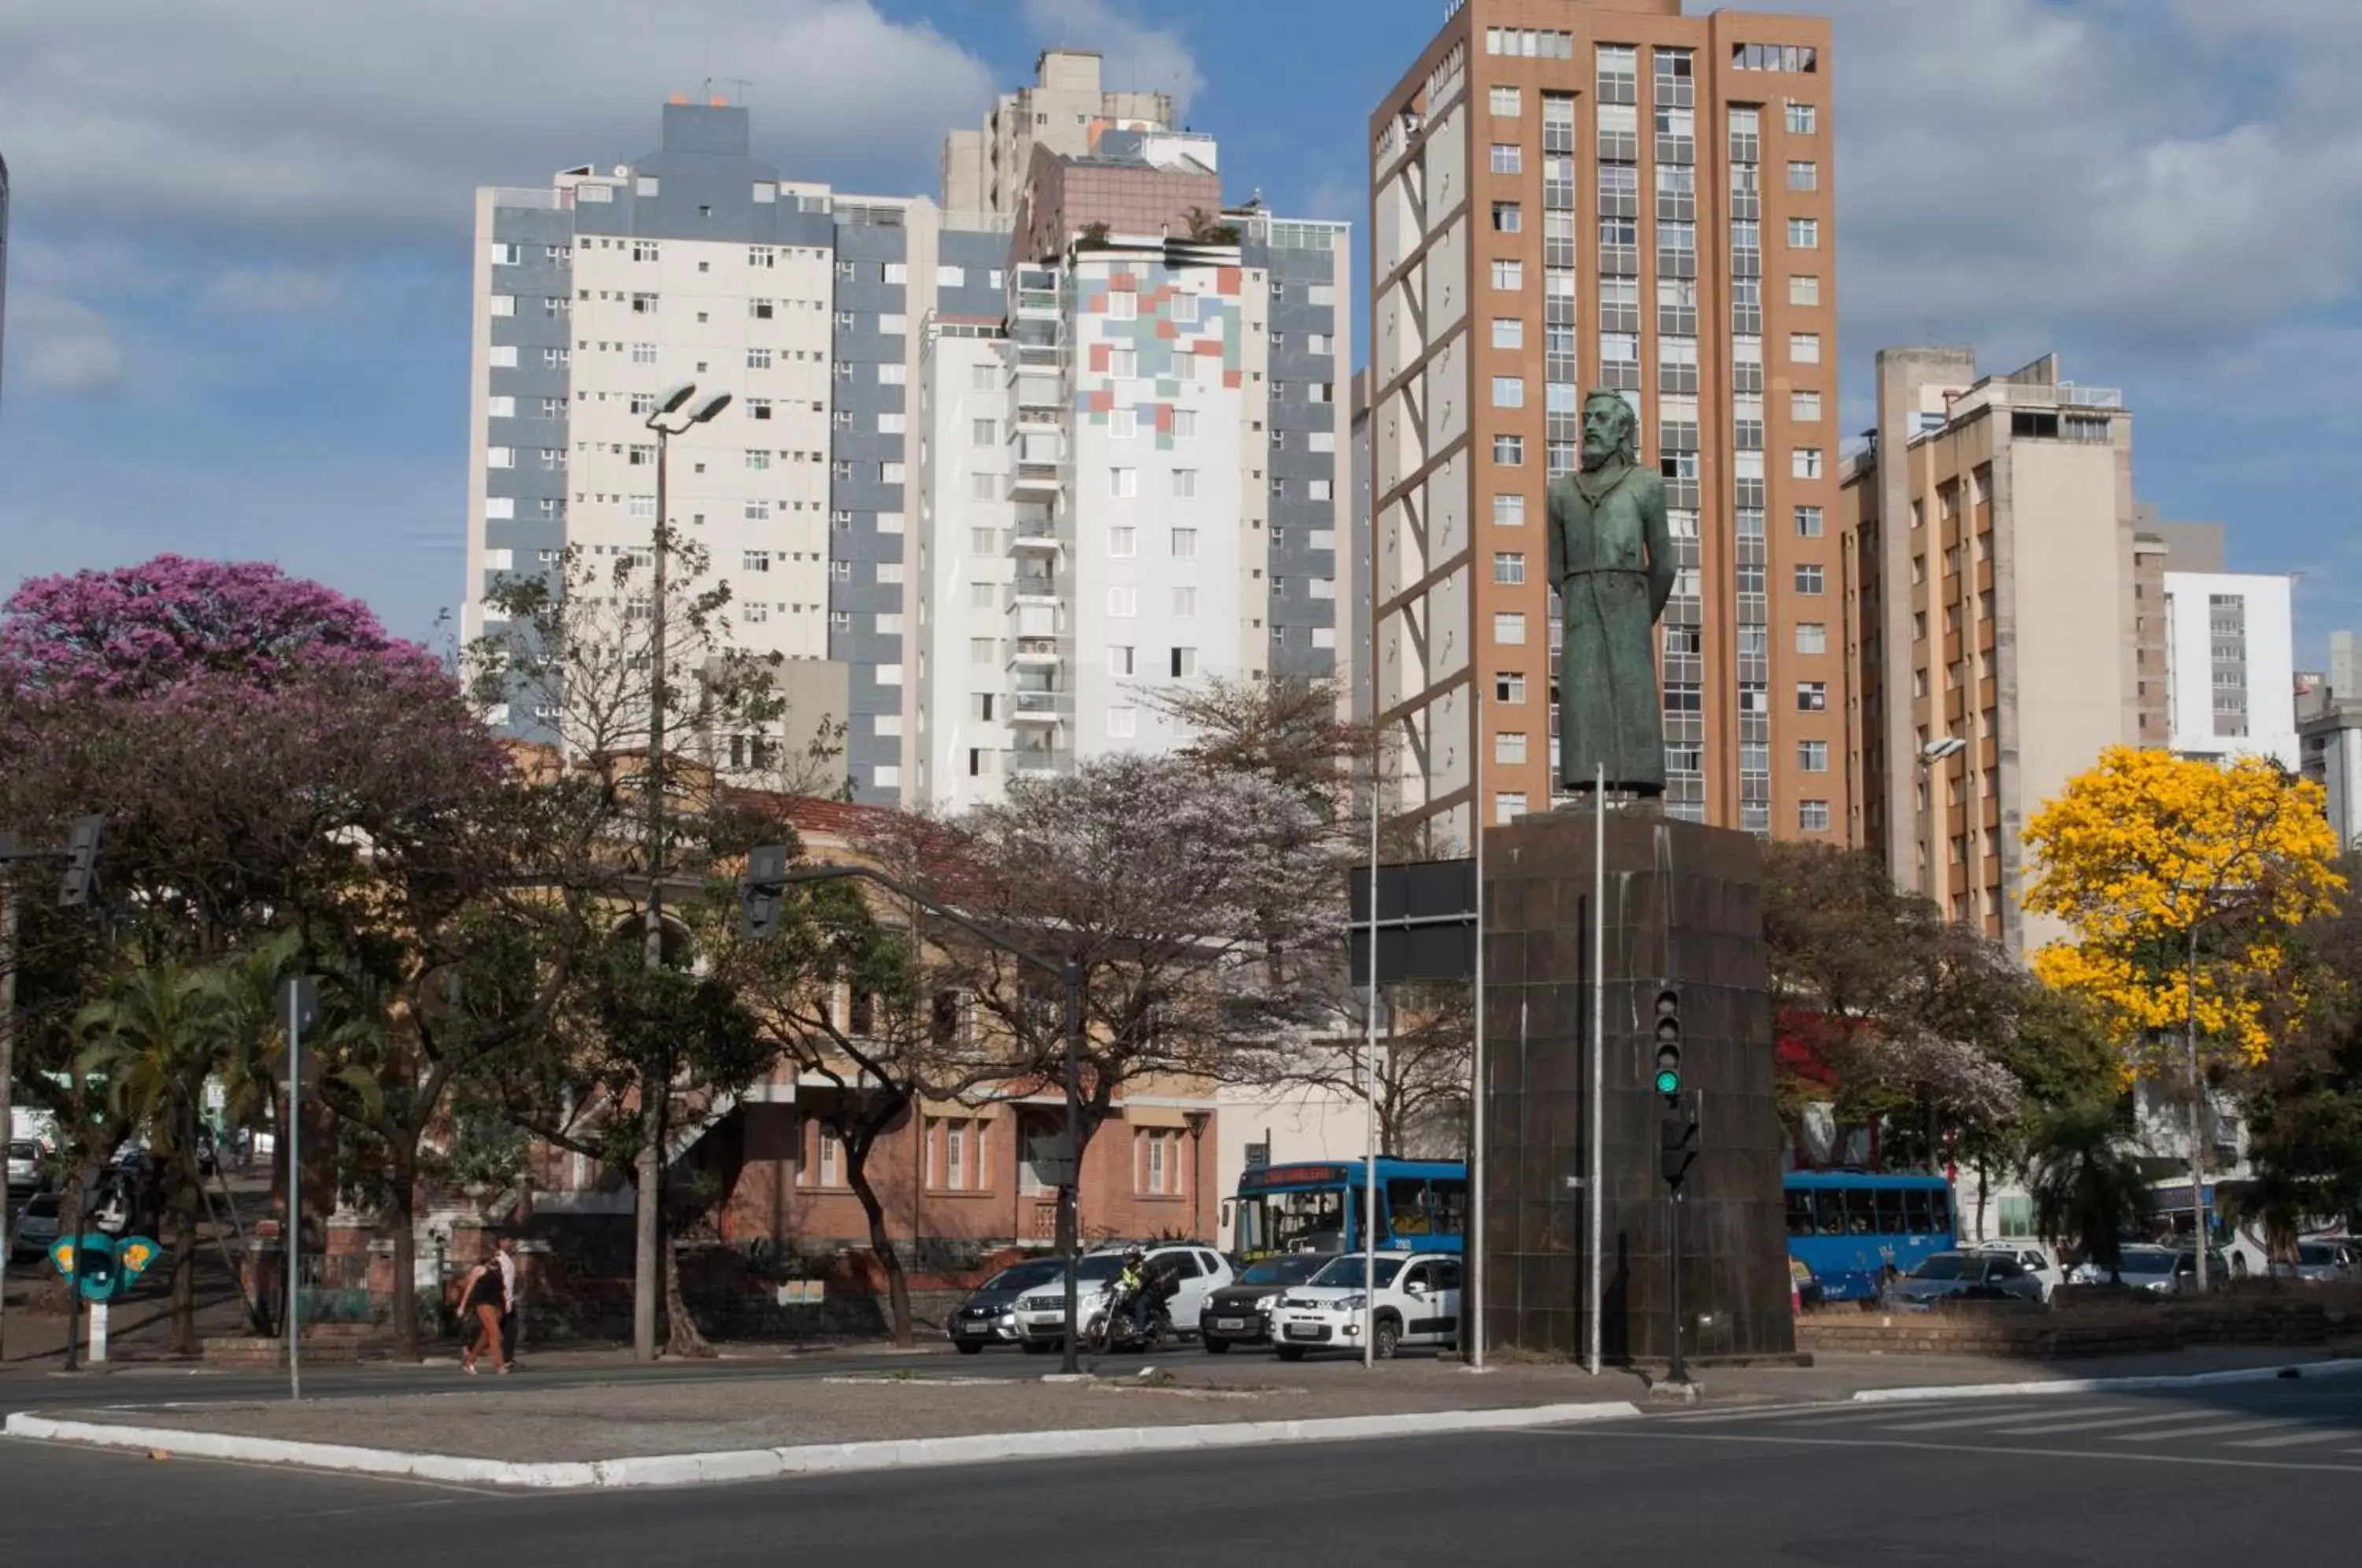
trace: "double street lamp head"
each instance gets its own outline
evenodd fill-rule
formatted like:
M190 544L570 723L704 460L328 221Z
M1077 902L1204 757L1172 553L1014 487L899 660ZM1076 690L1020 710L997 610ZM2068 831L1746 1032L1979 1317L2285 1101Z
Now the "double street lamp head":
M654 406L646 422L647 427L668 433L678 433L693 425L708 422L719 414L733 401L730 392L718 392L697 402L697 388L694 382L680 382L657 394ZM668 418L685 408L690 410L679 425L667 425Z

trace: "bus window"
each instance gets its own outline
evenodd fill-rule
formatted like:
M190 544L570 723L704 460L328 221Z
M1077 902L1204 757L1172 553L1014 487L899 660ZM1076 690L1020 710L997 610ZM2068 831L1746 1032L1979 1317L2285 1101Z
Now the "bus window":
M1904 1232L1905 1194L1902 1189L1881 1189L1874 1192L1876 1223L1875 1228L1880 1234L1899 1234Z
M1814 1193L1806 1189L1790 1188L1785 1192L1787 1229L1791 1236L1814 1234L1816 1230L1813 1205Z
M1431 1181L1429 1191L1434 1233L1440 1235L1464 1235L1468 1228L1468 1188L1465 1179L1439 1178Z
M1937 1230L1930 1200L1934 1195L1926 1189L1915 1189L1904 1194L1905 1200L1904 1213L1907 1234L1927 1234Z
M1938 1189L1930 1194L1931 1203L1932 1231L1949 1232L1954 1225L1950 1210L1950 1195L1948 1189Z
M1423 1177L1396 1177L1386 1180L1385 1188L1388 1229L1395 1237L1416 1237L1429 1234L1431 1227L1429 1201L1429 1184Z
M1825 1235L1839 1235L1847 1233L1844 1192L1834 1189L1826 1189L1812 1194L1818 1233Z

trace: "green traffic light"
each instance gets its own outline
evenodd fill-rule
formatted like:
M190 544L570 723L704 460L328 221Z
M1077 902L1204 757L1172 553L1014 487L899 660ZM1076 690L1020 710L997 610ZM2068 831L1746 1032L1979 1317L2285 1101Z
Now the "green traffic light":
M1666 1095L1672 1095L1679 1091L1680 1084L1678 1071L1671 1068L1660 1068L1655 1077L1655 1086L1657 1092Z

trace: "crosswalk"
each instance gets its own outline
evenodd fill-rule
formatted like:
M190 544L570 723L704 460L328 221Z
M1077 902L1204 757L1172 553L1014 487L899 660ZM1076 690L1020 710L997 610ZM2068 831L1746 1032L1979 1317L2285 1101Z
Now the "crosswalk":
M2252 1393L2201 1403L2182 1394L2159 1397L2058 1396L2021 1398L1719 1409L1667 1415L1651 1420L1650 1429L1672 1435L1844 1445L1994 1448L2094 1456L2146 1457L2362 1470L2362 1388Z

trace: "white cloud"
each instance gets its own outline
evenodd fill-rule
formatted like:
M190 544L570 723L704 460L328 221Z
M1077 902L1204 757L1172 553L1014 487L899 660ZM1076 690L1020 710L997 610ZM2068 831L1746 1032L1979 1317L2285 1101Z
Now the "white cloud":
M121 386L127 371L127 354L113 326L98 311L47 287L22 286L12 289L7 297L6 370L9 381L18 390L65 394L109 393Z
M260 315L308 314L328 310L342 301L346 280L342 271L287 266L234 268L216 276L204 289L204 302L212 308L232 314Z
M1025 0L1024 12L1029 27L1045 47L1069 47L1099 50L1104 61L1103 86L1111 91L1164 92L1173 97L1176 116L1186 121L1190 105L1206 84L1191 50L1177 32L1140 22L1129 10L1106 0Z
M541 183L553 170L590 160L607 163L654 147L658 104L671 92L712 88L755 109L757 154L808 148L822 156L791 171L805 178L897 178L917 189L930 183L944 118L979 114L992 88L984 66L927 27L887 21L868 0L404 0L399 5L292 5L283 0L77 0L72 5L0 6L0 138L15 179L20 222L35 212L50 226L254 230L329 241L347 236L443 237L468 223L471 188L481 183Z

